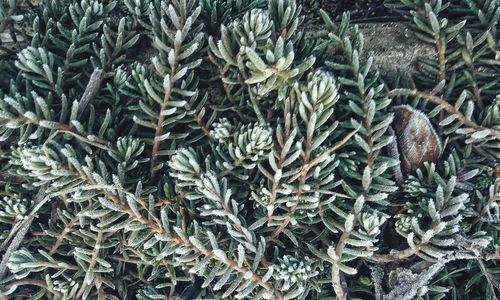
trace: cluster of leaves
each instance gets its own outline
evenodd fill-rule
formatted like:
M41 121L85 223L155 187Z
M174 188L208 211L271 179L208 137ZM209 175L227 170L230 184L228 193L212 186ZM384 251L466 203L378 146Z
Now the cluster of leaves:
M464 0L460 1L413 1L389 1L388 6L396 10L409 19L415 38L436 48L436 57L419 61L421 72L415 79L415 86L422 91L427 89L433 92L420 92L414 89L399 89L395 94L404 95L403 101L411 101L412 105L424 111L439 127L443 143L446 148L439 161L420 170L408 179L405 189L408 198L418 199L418 203L406 204L407 211L399 215L398 228L416 228L427 223L419 234L415 229L411 237L421 242L425 234L439 237L426 244L432 246L431 256L443 256L443 247L457 244L456 240L447 241L440 236L442 231L447 235L452 231L468 238L472 244L499 245L497 209L499 199L498 192L498 171L499 147L498 137L500 100L498 76L500 72L498 23L500 19L500 3L493 1ZM498 297L499 289L495 267L497 263L480 261L446 267L440 275L451 296L455 299L465 295L484 297L491 299ZM439 231L440 223L437 218L447 223L446 229ZM467 265L471 273L461 271ZM444 291L434 293L442 296Z
M498 292L495 264L499 257L500 183L497 161L500 123L498 22L500 9L498 1L469 0L448 2L415 0L392 1L391 7L412 19L415 37L436 46L436 60L421 61L423 74L416 78L416 89L401 88L391 92L372 65L373 59L364 53L364 39L358 27L350 25L348 13L337 25L322 11L327 34L320 39L310 37L303 25L302 7L293 0L145 0L85 1L43 0L36 6L28 0L0 2L0 66L6 70L0 76L0 295L13 298L92 299L238 298L265 299L348 298L409 299L426 294L437 299L449 294L457 299L465 295L494 297ZM444 149L440 160L406 174L404 183L398 184L392 171L400 162L387 149L396 142L391 129L394 121L393 102L406 102L426 113L438 126ZM451 19L458 11L467 15L464 23ZM468 277L466 286L458 283Z

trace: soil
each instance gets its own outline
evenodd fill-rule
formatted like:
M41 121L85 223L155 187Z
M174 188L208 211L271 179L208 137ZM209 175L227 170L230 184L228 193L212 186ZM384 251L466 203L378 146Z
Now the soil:
M387 82L393 82L399 79L405 85L410 84L412 75L418 72L421 59L432 59L435 55L435 50L433 46L419 41L412 36L406 20L400 15L384 6L384 0L297 0L298 4L302 5L304 15L306 16L304 24L308 35L320 37L326 35L322 19L320 15L320 9L324 10L333 21L339 21L343 12L349 12L351 17L350 24L358 26L365 38L365 48L361 59L365 60L369 57L373 57L373 65Z
M322 23L321 17L319 13L320 9L326 11L333 20L339 20L341 17L343 12L350 12L352 23L374 22L375 19L378 22L382 22L386 19L391 19L397 16L383 5L384 0L297 0L298 4L302 5L306 16L306 22L310 24L315 24Z

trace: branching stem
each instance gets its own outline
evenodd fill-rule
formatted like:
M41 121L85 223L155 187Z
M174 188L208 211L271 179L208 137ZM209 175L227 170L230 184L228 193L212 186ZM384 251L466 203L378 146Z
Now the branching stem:
M50 255L54 255L62 243L69 232L70 232L71 228L78 224L79 220L79 215L77 215L72 219L70 220L61 233L58 237L52 248L50 249L49 253Z
M206 256L225 264L235 270L243 274L247 274L249 272L253 273L251 279L256 283L268 291L273 291L281 300L282 296L280 291L276 290L273 286L268 283L263 281L262 277L252 271L244 266L240 267L237 262L230 259L223 260L215 255L212 250L204 249L199 249L189 241L185 241L174 233L141 216L138 216L116 196L108 193L105 195L115 203L123 207L124 212L141 224L145 225L152 231L159 234L164 234L170 237L175 243L191 249L195 254Z
M299 198L302 192L300 187L304 185L309 170L316 165L321 162L329 155L337 150L347 143L356 133L360 129L358 128L353 131L347 135L339 142L325 151L319 156L317 157L309 163L305 163L301 172L301 175L299 179L299 191L297 193L297 198ZM280 226L276 228L272 235L273 238L276 238L286 227L290 223L293 216L295 212L299 205L298 201L289 211L286 218Z

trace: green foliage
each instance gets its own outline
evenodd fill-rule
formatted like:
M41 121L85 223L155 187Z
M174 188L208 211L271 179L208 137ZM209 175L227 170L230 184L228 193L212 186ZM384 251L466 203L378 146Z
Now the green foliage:
M389 6L408 18L414 37L435 47L437 56L419 62L420 70L412 87L401 85L391 92L366 52L363 35L345 13L337 24L321 11L327 33L318 38L308 34L301 8L294 0L154 0L80 1L42 0L38 5L22 0L0 2L0 295L8 298L105 299L412 299L416 297L463 299L493 299L499 295L497 261L500 256L499 157L500 122L498 25L500 6L496 0L433 1L413 0L387 1ZM425 114L438 129L443 149L439 159L407 171L401 183L394 174L401 162L389 149L400 151L395 133L395 104L408 104ZM452 17L460 12L464 21Z

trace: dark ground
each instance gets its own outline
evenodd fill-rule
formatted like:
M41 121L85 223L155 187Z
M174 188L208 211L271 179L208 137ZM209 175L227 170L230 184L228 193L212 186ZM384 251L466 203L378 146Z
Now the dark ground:
M353 23L374 22L379 22L388 21L395 16L389 9L384 6L384 0L298 0L297 2L303 6L303 9L306 15L306 22L310 24L315 24L322 23L319 12L321 8L329 14L332 19L339 20L343 12L349 11L351 15L351 19Z

